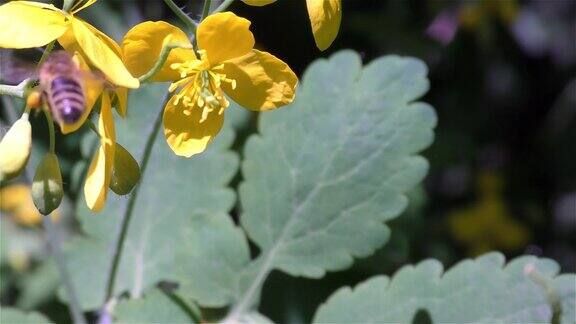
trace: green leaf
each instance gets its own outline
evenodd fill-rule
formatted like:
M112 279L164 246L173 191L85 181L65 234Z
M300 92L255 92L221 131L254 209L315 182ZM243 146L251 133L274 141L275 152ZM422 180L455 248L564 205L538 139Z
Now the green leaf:
M115 310L116 318L115 323L189 323L194 322L193 317L185 304L184 306L178 301L168 294L159 289L154 289L140 299L124 300L117 305Z
M557 276L560 267L552 260L526 256L515 259L506 265L504 256L498 253L491 253L472 260L464 260L445 273L441 264L435 260L427 260L415 266L407 266L401 269L391 278L384 276L374 277L360 284L352 290L347 287L339 289L316 312L314 323L340 322L409 323L420 310L426 312L434 323L549 323L552 318L552 308L545 288L535 276L544 280L546 286L554 287L554 296L558 298L562 305L562 322L574 322L574 300L576 292L575 282L576 278L573 274Z
M176 278L180 284L180 290L185 296L193 298L198 301L204 306L211 307L222 307L231 303L237 292L237 278L238 270L244 268L250 260L249 247L245 236L240 228L236 227L230 217L225 214L217 214L211 215L199 214L193 216L187 223L183 224L184 236L188 238L184 243L177 258L178 262L174 265Z
M358 54L350 51L341 51L327 60L318 60L308 68L293 104L273 112L260 114L260 135L252 136L247 143L242 169L245 180L240 189L240 197L243 210L241 221L249 236L261 250L260 256L243 274L239 300L231 316L237 316L245 311L259 292L260 285L272 269L278 269L295 276L321 278L328 271L340 270L351 266L354 257L368 256L389 239L389 228L383 223L401 214L408 202L405 193L421 181L428 169L427 162L417 154L431 143L436 120L435 113L429 105L414 101L428 90L425 65L416 59L387 56L374 61L363 68Z
M52 323L48 319L41 314L36 312L32 312L28 313L22 311L15 308L4 307L0 307L0 323L21 324L27 323L31 324Z
M18 281L19 294L16 304L18 307L24 310L32 310L54 298L57 288L60 284L60 278L56 266L52 260L46 260L37 267L28 272L22 274Z
M169 149L161 130L158 135L146 170L143 174L130 225L127 234L117 277L115 293L129 292L132 297L140 297L143 291L162 280L175 280L174 269L178 263L176 256L180 247L185 246L190 238L186 236L186 228L195 213L225 214L234 206L235 194L226 186L238 170L238 156L228 149L234 137L231 129L224 129L204 154L190 159L178 157ZM110 264L110 251L113 238L118 230L119 222L128 201L128 197L118 197L109 191L106 206L100 214L93 214L85 207L84 198L80 196L78 213L84 235L67 244L67 258L83 309L94 309L101 306L104 300L106 274ZM116 118L117 141L140 161L147 135L167 93L165 85L147 85L130 94L128 117L124 119Z

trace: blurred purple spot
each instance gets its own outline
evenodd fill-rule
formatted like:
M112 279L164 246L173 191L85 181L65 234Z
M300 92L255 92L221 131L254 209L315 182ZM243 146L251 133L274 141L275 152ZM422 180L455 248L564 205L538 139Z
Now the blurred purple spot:
M443 44L444 45L448 45L453 39L455 35L458 28L458 18L456 10L444 10L438 14L432 23L428 27L425 32L425 34Z

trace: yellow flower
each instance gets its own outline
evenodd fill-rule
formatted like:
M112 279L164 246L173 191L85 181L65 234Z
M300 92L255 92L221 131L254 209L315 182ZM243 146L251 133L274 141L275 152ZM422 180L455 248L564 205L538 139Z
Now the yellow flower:
M529 242L530 234L524 225L513 218L506 205L501 193L501 179L495 174L487 172L480 175L479 184L480 197L479 201L468 207L451 213L448 217L449 227L455 239L468 247L470 254L476 256L484 253L496 248L511 251L521 248Z
M41 223L42 219L42 215L38 211L32 201L30 187L23 184L14 184L7 186L0 189L0 211L8 214L12 216L15 222L25 226L35 226ZM57 220L59 217L58 209L52 212L51 216L53 220Z
M0 48L13 48L18 49L25 48L40 47L56 40L70 53L79 52L90 61L90 63L102 71L111 82L119 86L130 88L139 88L139 81L129 73L118 54L120 52L118 46L114 41L94 27L81 19L76 17L76 13L98 1L96 0L79 1L69 12L65 12L50 4L27 1L12 1L0 6L0 21L2 21L2 28L0 28Z
M325 50L333 43L338 33L341 21L342 10L341 7L341 0L306 0L307 8L315 41L317 46L321 50ZM241 0L245 3L254 6L263 6L274 2L277 0Z
M171 52L164 66L154 77L154 81L173 81L169 90L173 92L179 89L170 99L165 107L163 118L165 136L170 147L177 155L189 157L203 151L220 130L223 123L223 113L229 104L224 93L240 105L252 110L261 111L274 109L292 102L298 81L296 76L286 63L268 53L253 49L255 39L249 29L250 22L229 12L210 15L199 24L196 37L199 49L199 58L192 49L176 49ZM163 45L174 42L186 45L191 45L185 33L176 27L163 21L149 22L138 24L127 33L122 46L128 69L135 75L139 76L147 72L157 60Z

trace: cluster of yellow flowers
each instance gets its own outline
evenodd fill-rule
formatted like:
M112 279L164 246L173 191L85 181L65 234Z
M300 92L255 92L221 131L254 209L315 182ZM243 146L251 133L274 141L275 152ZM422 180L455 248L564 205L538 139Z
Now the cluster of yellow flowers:
M80 117L72 122L57 121L63 134L74 132L86 123L94 105L100 100L98 126L93 128L100 136L100 144L89 167L84 187L85 200L90 210L97 211L103 209L109 187L119 194L127 194L139 179L134 176L128 190L114 190L113 183L128 182L112 178L125 177L114 169L119 160L134 161L128 152L116 142L113 107L122 118L127 114L128 89L137 89L142 81L172 82L168 91L174 94L167 102L163 112L164 134L168 144L175 154L187 157L203 152L223 126L224 111L230 105L225 95L249 110L264 111L277 108L293 101L298 80L294 73L286 63L269 53L254 49L255 40L249 29L251 22L230 12L215 13L202 20L197 27L195 37L197 48L192 45L189 37L183 30L163 21L147 21L134 26L125 36L120 44L77 16L78 12L94 4L98 0L77 0L68 11L49 4L27 1L12 1L0 6L0 48L22 49L47 46L45 52L50 52L55 41L71 56L78 70L88 75L101 74L103 78L81 77L85 108ZM0 142L0 182L17 177L27 164L31 146L31 131L28 106L21 119L16 122ZM331 44L337 35L341 17L341 0L306 0L317 47L324 50ZM61 202L61 177L57 159L48 155L37 169L43 169L38 180L47 185L39 186L39 194L32 188L32 193L50 198L48 202L34 202L42 214L50 213ZM246 4L260 6L271 3L276 0L243 0ZM28 98L29 107L42 98L41 89ZM44 109L51 126L50 110Z

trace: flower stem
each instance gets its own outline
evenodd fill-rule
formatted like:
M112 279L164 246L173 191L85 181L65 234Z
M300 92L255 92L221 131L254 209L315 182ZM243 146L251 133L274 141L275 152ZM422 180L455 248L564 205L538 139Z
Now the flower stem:
M224 0L221 5L216 8L212 13L216 13L221 12L227 9L234 1L235 0Z
M111 259L109 268L107 272L106 289L104 304L101 310L100 318L99 322L103 322L102 319L109 318L110 311L108 307L114 300L115 281L117 275L123 247L137 196L141 185L137 185L133 190L121 216L114 238L111 253ZM142 177L144 177L145 172L155 141L156 137L159 132L162 123L163 109L160 109L154 123L149 131L140 165Z
M25 79L19 84L15 86L7 85L0 84L0 95L6 95L10 96L23 98L28 87L32 80L33 79Z
M54 47L56 41L51 41L46 47L46 48L43 53L38 64L38 67L41 67L44 62L48 56L52 51Z
M192 47L188 45L182 44L168 44L164 45L161 51L160 56L158 60L152 68L145 74L139 77L139 81L142 83L146 82L162 69L169 55L171 50L177 48L185 48L192 49Z
M63 10L67 12L71 9L76 1L74 0L64 0L63 6Z
M203 8L202 12L202 16L201 21L205 19L210 13L210 10L212 1L210 0L204 0Z
M55 136L54 123L50 113L47 107L45 107L44 112L48 126L49 130L49 148L51 153L55 153Z
M183 11L171 0L164 0L164 1L170 8L183 22L192 32L194 35L196 32L197 25L196 22Z
M47 238L49 245L57 266L60 273L60 276L69 299L70 309L72 317L74 323L80 323L82 324L87 323L81 310L75 290L71 280L61 248L59 239L58 238L58 233L52 222L50 214L43 217L43 224L47 234Z

